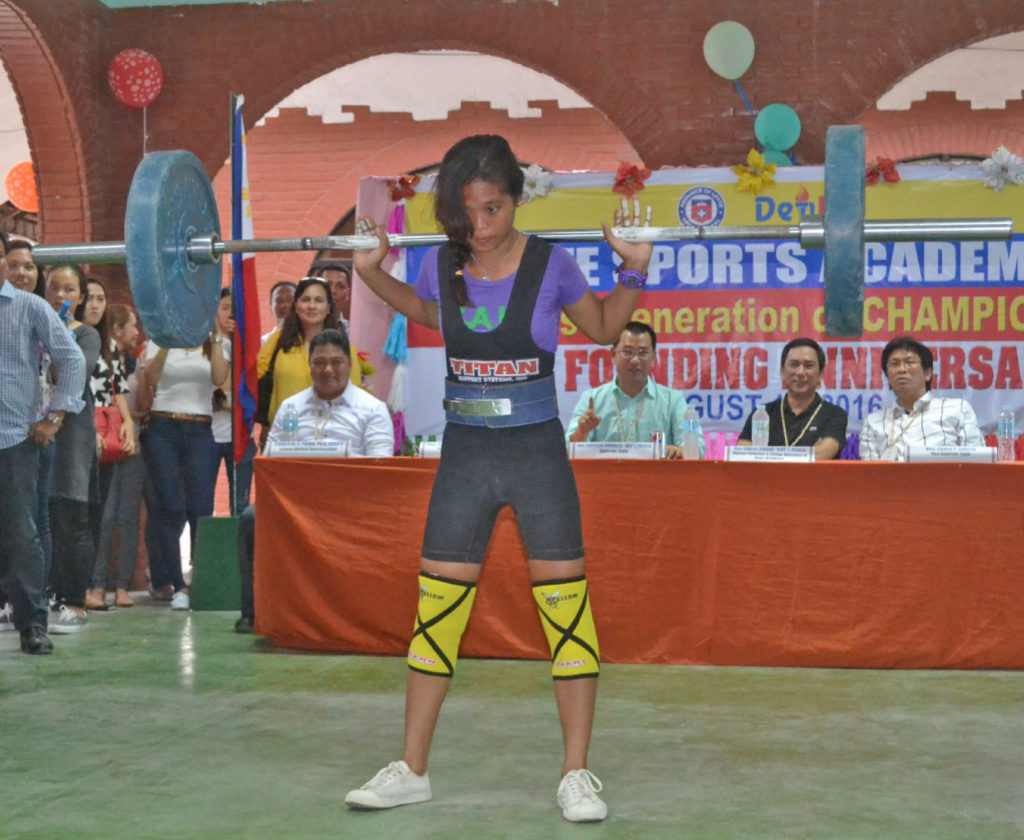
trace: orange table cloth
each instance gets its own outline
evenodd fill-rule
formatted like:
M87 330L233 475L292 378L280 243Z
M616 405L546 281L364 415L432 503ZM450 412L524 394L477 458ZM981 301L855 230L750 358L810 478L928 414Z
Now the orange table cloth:
M827 463L811 464L580 460L573 463L581 498L589 582L603 661L621 663L892 668L1022 668L1024 658L1024 465ZM437 461L418 459L291 460L259 458L256 462L256 630L281 647L403 656L412 632L418 592L416 576L423 525ZM462 648L462 656L547 659L547 648L531 594L524 549L510 509L500 515L481 576L478 595Z

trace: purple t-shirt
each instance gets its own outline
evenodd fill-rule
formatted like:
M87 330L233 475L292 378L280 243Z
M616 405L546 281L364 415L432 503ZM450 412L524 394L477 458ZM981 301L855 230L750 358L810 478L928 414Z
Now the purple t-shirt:
M589 286L574 258L563 248L555 246L552 250L539 293L531 324L531 336L539 348L554 353L557 348L562 307L573 304L582 298ZM464 269L468 295L473 306L461 308L464 322L476 332L491 332L501 323L514 285L515 273L496 281L483 281L473 276L468 269ZM431 249L423 259L419 275L414 285L414 291L424 301L439 302L437 246Z

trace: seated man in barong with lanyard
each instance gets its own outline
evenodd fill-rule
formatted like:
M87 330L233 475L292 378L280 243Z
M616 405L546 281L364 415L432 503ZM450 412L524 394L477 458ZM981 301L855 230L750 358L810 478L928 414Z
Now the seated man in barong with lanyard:
M964 399L935 397L931 393L934 359L930 349L910 336L898 336L889 341L882 352L881 367L896 398L895 404L868 414L861 432L860 447L860 460L907 461L910 445L935 447L942 446L980 447L985 445L974 409Z
M846 443L847 413L838 406L826 401L817 393L826 363L825 351L811 338L801 337L792 340L783 347L781 362L781 379L785 392L779 399L764 405L769 418L769 446L800 447L814 447L816 460L829 460L838 457ZM739 446L751 445L752 413L747 419L737 442Z
M352 361L348 334L341 330L325 329L310 342L309 361L313 386L285 400L276 415L268 437L267 454L273 455L275 445L289 437L296 443L328 441L348 443L351 456L389 457L394 454L394 426L385 403L353 384L350 379ZM235 624L236 633L253 633L255 616L254 594L255 504L248 504L239 520L238 561L240 578L242 614ZM284 429L284 418L288 406L295 406L298 423L296 430L289 435Z

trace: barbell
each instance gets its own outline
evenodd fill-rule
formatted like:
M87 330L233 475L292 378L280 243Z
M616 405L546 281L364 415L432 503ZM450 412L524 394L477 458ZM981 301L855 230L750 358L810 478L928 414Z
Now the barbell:
M125 263L135 307L146 332L161 347L195 347L212 331L222 282L219 263L224 253L373 249L379 244L376 235L358 235L222 241L213 188L200 161L188 151L175 150L146 154L134 174L126 206L124 242L38 245L32 253L37 264ZM630 242L760 239L797 239L804 248L824 249L825 329L831 337L856 337L863 333L864 242L1010 239L1012 219L954 219L865 221L864 130L859 126L834 126L827 129L824 216L809 216L792 225L677 227L615 227L614 234ZM603 239L602 230L546 230L530 232L551 241L597 241ZM443 234L393 234L388 236L391 247L421 247L447 242Z

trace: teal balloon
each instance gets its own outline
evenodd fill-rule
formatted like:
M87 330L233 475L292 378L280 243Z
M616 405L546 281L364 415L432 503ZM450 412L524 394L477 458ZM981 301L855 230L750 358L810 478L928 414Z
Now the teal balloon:
M788 155L779 151L769 149L765 151L764 156L767 163L774 163L778 166L788 166L792 165L792 162Z
M799 139L801 131L801 123L799 117L793 109L784 104L775 103L767 106L760 111L756 117L754 127L756 136L759 141L766 149L781 152L792 148Z
M750 66L754 58L755 46L753 36L746 27L736 21L722 21L715 25L706 33L703 44L704 57L711 70L727 80L735 80L741 77Z

